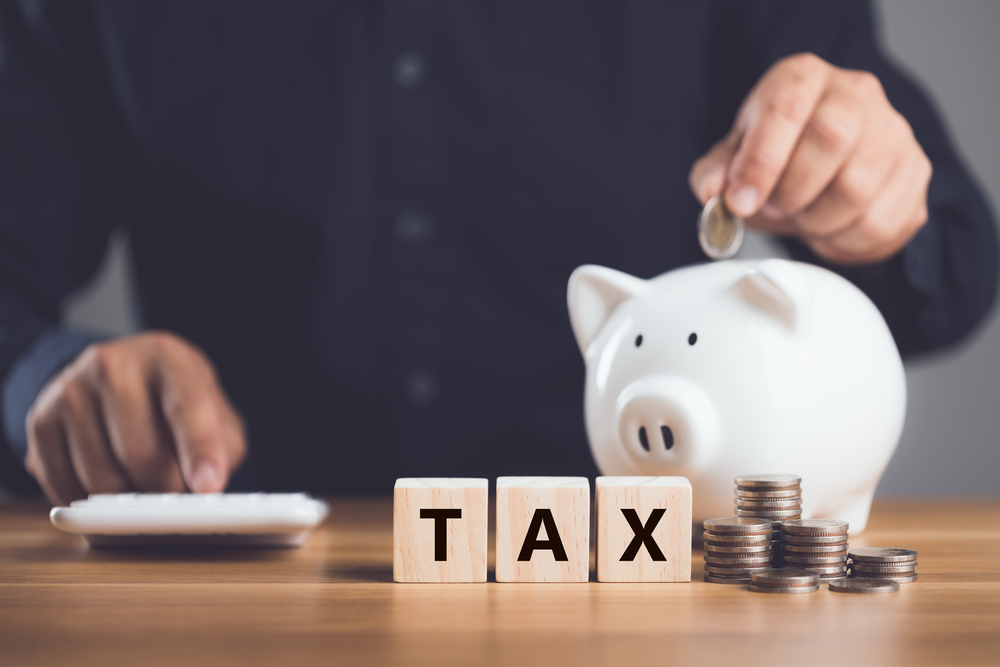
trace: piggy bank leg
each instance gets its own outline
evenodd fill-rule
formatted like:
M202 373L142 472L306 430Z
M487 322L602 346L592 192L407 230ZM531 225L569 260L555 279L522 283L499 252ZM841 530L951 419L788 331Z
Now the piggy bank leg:
M869 489L843 496L836 501L826 504L815 511L810 518L835 519L848 521L850 525L849 534L854 535L860 534L866 527L875 490L874 483Z

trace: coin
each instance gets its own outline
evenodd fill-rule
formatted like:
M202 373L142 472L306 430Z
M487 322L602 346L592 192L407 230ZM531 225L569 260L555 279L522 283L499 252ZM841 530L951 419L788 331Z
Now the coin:
M841 552L846 552L848 547L848 543L824 545L799 545L782 542L780 546L783 552L790 554L813 554L830 555Z
M836 566L811 566L801 568L803 569L807 569L821 576L839 574L842 576L846 576L847 569L846 565L838 565Z
M738 508L735 511L738 517L750 517L770 519L793 519L801 516L801 508L786 510L746 510Z
M779 500L748 500L736 498L736 506L741 509L758 510L772 510L797 509L801 507L801 499Z
M767 568L767 565L763 565L754 567L742 568L728 568L711 565L704 565L704 571L714 575L747 576L751 573Z
M889 580L901 583L911 583L917 581L919 574L905 575L879 574L871 573L855 573L851 572L851 578L864 579Z
M714 556L706 554L704 558L705 563L717 566L721 566L738 567L762 564L769 564L773 561L769 552L761 557L756 554L746 554L747 557L738 559Z
M779 556L783 562L797 566L804 567L829 565L846 564L847 560L846 555L820 556L794 556L787 553L783 553Z
M721 195L716 195L707 202L702 211L698 221L698 238L703 251L712 259L727 259L736 254L742 243L745 231L745 226L743 220L729 212L725 206Z
M801 499L801 488L783 490L779 489L765 489L747 490L736 487L735 494L738 499Z
M801 586L779 587L756 585L752 583L748 586L748 590L758 593L785 594L795 594L816 592L820 588L818 580L816 584L809 586Z
M821 535L805 536L792 534L782 532L780 540L786 544L812 545L831 544L847 544L848 537L847 534L839 535Z
M738 534L732 534L716 533L709 531L704 531L703 536L703 540L719 543L768 543L772 541L772 532L763 533L747 534L742 533Z
M869 594L895 592L899 590L899 583L894 581L870 579L838 579L829 582L829 590L842 593Z
M760 572L751 574L751 582L757 585L786 587L784 586L811 586L817 584L817 575L809 570L794 568L774 568L764 570Z
M912 573L917 571L917 564L915 561L910 563L903 563L891 565L879 566L875 566L858 563L852 563L852 571L857 572L874 573L879 574L883 573L888 574L901 574Z
M713 553L733 554L748 553L756 553L769 552L773 549L769 542L768 544L745 546L736 546L730 545L724 546L708 544L705 545L706 552Z
M724 584L747 585L749 581L749 578L743 577L735 577L731 578L714 576L709 574L704 574L704 581L711 583Z
M765 519L761 519L750 517L732 517L706 520L703 524L703 529L716 533L758 534L771 532L771 521Z
M797 520L783 520L782 527L783 532L798 535L822 535L847 534L849 527L849 523L845 521L825 519L795 519Z
M889 563L907 561L912 561L917 559L917 552L912 550L899 548L859 548L851 551L849 555L856 562L876 564L883 563Z
M763 474L761 475L749 475L735 478L735 482L738 488L746 490L779 489L796 489L800 487L801 483L801 477L793 475L769 474Z

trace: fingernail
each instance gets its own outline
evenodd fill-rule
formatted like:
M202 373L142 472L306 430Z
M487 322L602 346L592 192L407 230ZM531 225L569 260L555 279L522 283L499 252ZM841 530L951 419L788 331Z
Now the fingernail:
M759 194L755 187L747 185L736 189L727 193L726 203L731 212L741 217L748 217L755 212L759 198Z
M208 461L204 461L197 465L191 479L191 490L196 493L205 493L214 491L218 488L220 477L219 473L215 465Z

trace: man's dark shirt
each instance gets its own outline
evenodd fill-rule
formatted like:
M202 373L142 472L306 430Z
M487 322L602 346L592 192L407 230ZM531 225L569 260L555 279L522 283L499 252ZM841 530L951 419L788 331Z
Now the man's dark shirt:
M484 4L469 2L124 2L4 4L0 18L0 360L9 480L25 449L24 415L42 384L92 338L57 328L60 302L94 273L113 226L127 227L134 254L143 327L172 330L203 348L217 366L226 389L248 422L251 453L236 488L350 493L388 490L395 476L594 475L582 420L583 364L569 328L564 295L568 276L579 264L597 263L646 277L704 259L693 231L699 208L686 183L691 163L727 131L744 96L767 68L784 55L808 50L839 66L875 72L933 162L929 223L899 256L876 266L838 271L860 286L880 307L904 355L951 344L970 331L991 305L996 283L996 238L991 217L922 92L887 62L876 45L870 10L865 2L588 2ZM789 242L794 258L817 261L800 243Z

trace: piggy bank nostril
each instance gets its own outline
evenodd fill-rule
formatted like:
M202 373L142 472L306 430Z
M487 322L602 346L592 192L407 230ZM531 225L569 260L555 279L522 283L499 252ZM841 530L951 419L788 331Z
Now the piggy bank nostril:
M660 427L662 436L664 441L665 449L669 450L673 447L674 443L674 439L672 431L668 426L664 425Z
M639 432L639 437L640 443L644 450L648 452L650 451L650 447L645 427L640 427Z

